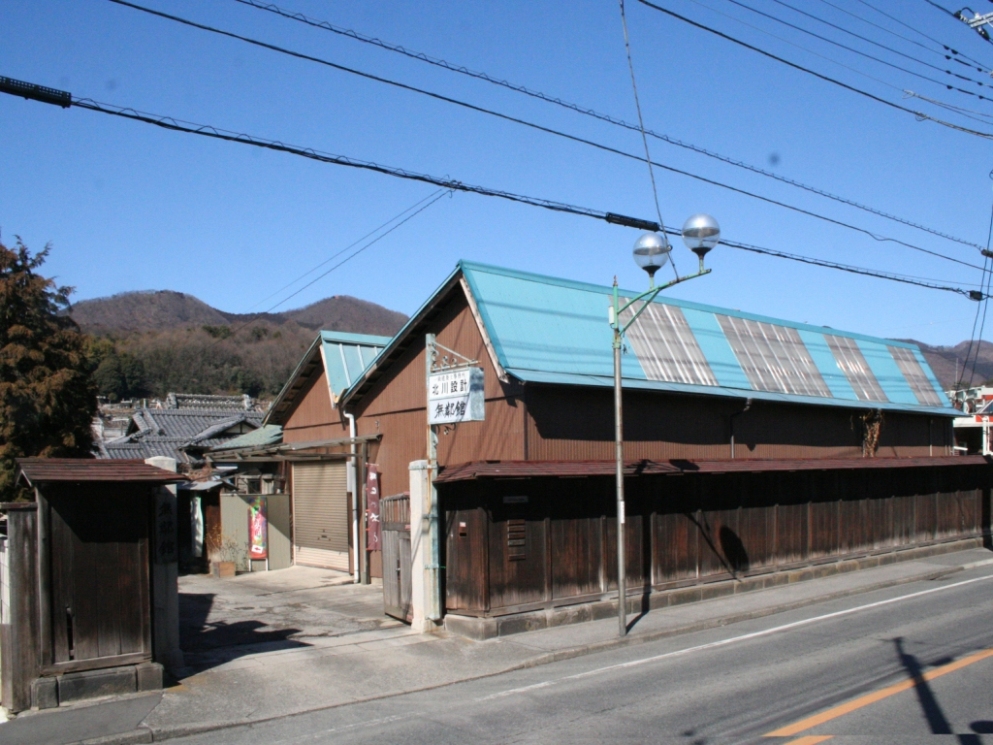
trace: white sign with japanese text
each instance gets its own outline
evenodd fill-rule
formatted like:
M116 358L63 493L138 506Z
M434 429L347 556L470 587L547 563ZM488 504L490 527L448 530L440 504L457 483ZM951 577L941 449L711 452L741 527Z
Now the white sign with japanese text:
M432 425L484 420L484 381L482 368L473 367L434 373L430 375L428 386L428 423Z

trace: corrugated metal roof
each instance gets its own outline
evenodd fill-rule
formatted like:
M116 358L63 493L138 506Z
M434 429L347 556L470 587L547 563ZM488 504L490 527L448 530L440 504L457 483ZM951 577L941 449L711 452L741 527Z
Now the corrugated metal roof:
M213 450L230 450L235 449L266 446L280 443L282 440L282 427L279 425L273 425L265 425L254 431L231 439L212 449Z
M185 481L187 477L149 465L140 460L110 460L55 458L24 458L16 460L21 472L30 485L49 482L121 482L168 483Z
M661 461L630 461L624 464L626 476L710 474L750 472L908 468L989 465L991 460L981 455L893 458L775 459L693 461L683 460ZM437 483L452 482L485 478L570 477L611 476L615 475L615 462L611 461L487 461L444 467L436 479Z
M330 331L320 331L322 357L333 402L337 402L342 392L358 380L366 369L388 343L392 337L345 333Z
M867 407L955 416L954 410L916 345L760 316L659 296L629 330L621 367L625 387L825 405ZM611 288L516 271L463 261L458 266L467 282L501 368L524 382L612 386L612 332L606 320ZM632 297L639 293L624 291L621 296Z
M390 340L390 337L329 331L321 331L309 347L270 407L263 421L267 425L271 423L279 424L283 421L281 417L292 409L298 396L319 367L325 370L332 402L336 403L343 392L357 381Z

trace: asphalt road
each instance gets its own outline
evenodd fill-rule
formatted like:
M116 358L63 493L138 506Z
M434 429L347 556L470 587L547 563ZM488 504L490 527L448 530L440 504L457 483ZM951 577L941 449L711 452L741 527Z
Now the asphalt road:
M686 743L833 743L993 742L993 569L984 566L936 581L914 583L719 629L625 648L434 690L295 716L253 726L214 732L171 742L193 745L302 745L312 743L395 743L440 745L444 743Z

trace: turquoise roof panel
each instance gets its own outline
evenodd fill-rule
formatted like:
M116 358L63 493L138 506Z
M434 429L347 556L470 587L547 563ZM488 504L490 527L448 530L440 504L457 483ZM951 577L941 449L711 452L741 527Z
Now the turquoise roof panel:
M826 340L824 335L805 329L799 329L798 333L830 390L834 398L853 401L858 401L857 396L849 381L840 368Z
M690 329L662 326L681 314L652 313L651 328L640 329L638 348L645 354L645 344L654 345L644 365L638 358L639 351L628 341L621 368L625 384L638 388L811 404L910 411L954 416L957 412L949 406L921 405L888 347L910 348L943 402L947 402L930 368L915 345L659 296L653 303L678 308ZM460 266L500 365L515 377L530 382L606 386L612 385L611 330L606 319L612 288L576 282L462 261ZM857 345L885 395L859 399L829 345L826 336L845 338ZM694 339L718 383L678 380L674 371L692 361ZM725 326L734 326L734 346L729 338ZM638 292L620 291L621 296L634 297Z
M321 331L321 350L332 399L336 401L342 392L359 380L365 370L389 342L391 337L327 331Z
M919 405L918 400L888 348L888 344L884 341L871 341L864 339L859 339L858 345L877 379L881 387L891 402L900 404Z
M611 290L590 285L573 287L546 283L528 276L472 269L464 262L465 275L490 336L494 348L503 368L613 377L612 332L607 322ZM622 355L622 376L631 379L643 379L647 377L641 364L629 348L629 353Z

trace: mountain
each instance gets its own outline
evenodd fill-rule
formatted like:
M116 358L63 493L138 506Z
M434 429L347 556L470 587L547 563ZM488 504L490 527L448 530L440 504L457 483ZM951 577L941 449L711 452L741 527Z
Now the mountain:
M164 396L170 391L203 394L247 393L253 396L270 396L279 392L319 329L392 336L402 327L408 317L377 304L347 296L333 296L299 309L278 313L238 314L217 310L192 295L170 291L128 292L106 298L80 301L69 312L83 330L94 338L89 347L100 392L111 400Z
M278 313L235 314L218 310L191 295L166 290L121 293L110 297L82 301L73 305L71 315L86 333L98 335L133 332L159 331L183 327L212 326L237 326L258 321L277 327L292 322L313 330L321 329L392 336L406 322L406 316L373 303L348 296L332 296L299 309Z
M993 342L979 342L978 349L974 345L970 354L976 359L974 374L971 360L968 371L963 372L963 367L969 351L969 342L965 341L953 346L932 346L911 340L918 345L945 391L955 388L959 380L963 380L968 386L971 377L971 385L979 385L993 378Z

